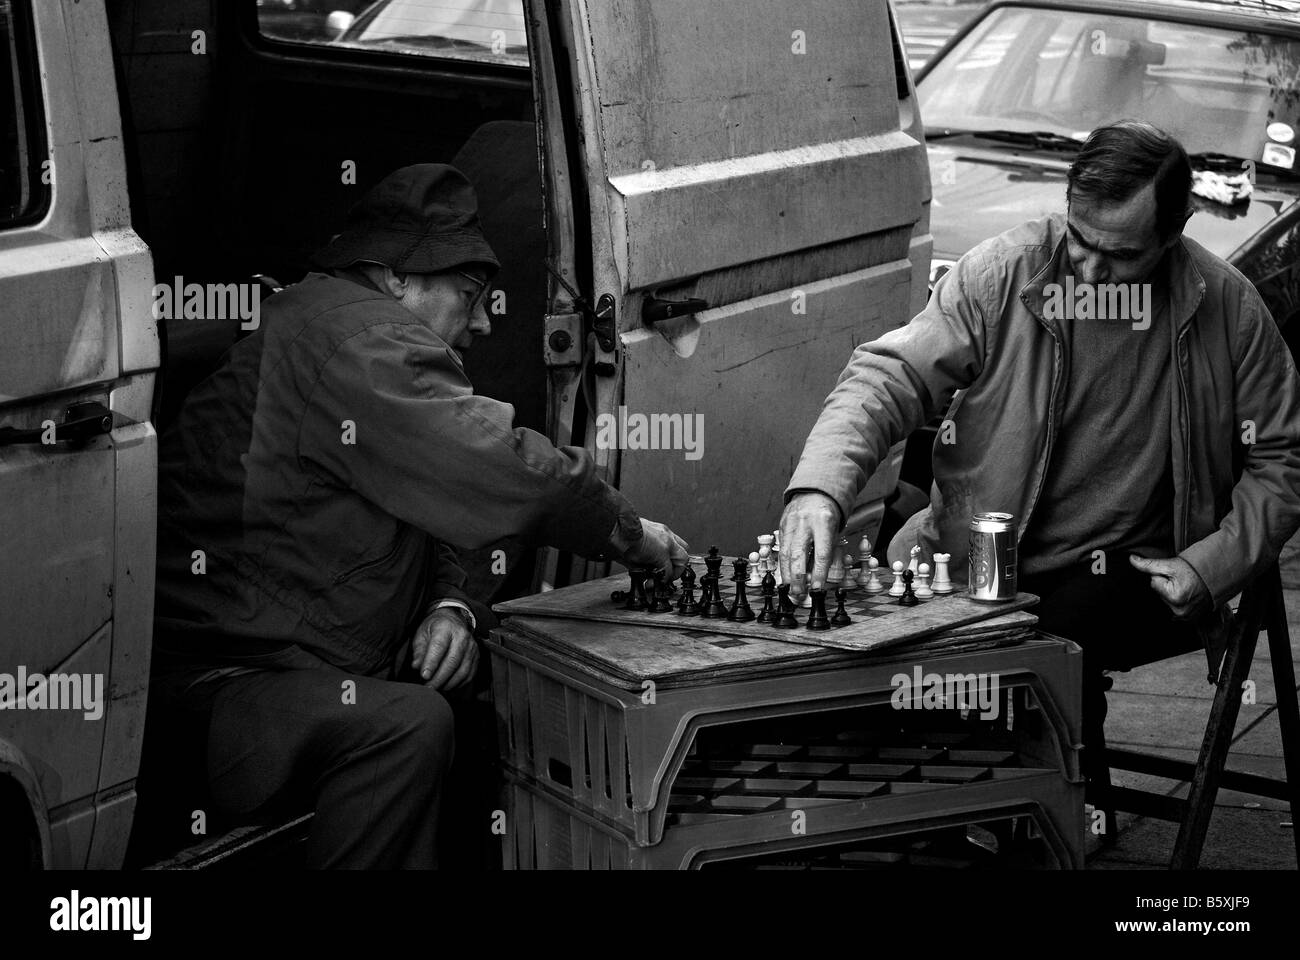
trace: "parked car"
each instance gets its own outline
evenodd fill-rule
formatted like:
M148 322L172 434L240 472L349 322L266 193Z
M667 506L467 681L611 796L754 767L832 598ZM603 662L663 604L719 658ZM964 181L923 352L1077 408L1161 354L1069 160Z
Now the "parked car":
M971 247L1018 224L1064 208L1067 169L1082 142L1094 127L1121 118L1144 118L1179 138L1192 156L1194 168L1253 178L1253 193L1240 203L1226 204L1195 198L1197 212L1187 224L1185 234L1240 268L1258 287L1294 353L1300 357L1300 171L1295 160L1300 122L1300 3L1290 0L1023 0L994 3L965 25L916 78L931 171L933 252L930 287ZM928 490L931 428L909 441L903 479Z
M909 66L913 71L918 71L970 20L987 4L988 0L894 0L896 12Z
M464 55L481 60L487 58L504 63L524 65L528 64L523 5L522 0L379 0L363 11L338 38L337 42L344 46L383 47L410 52L436 52L438 56L453 57Z
M934 241L931 282L970 247L1017 224L1063 208L1066 170L1082 140L1098 125L1128 116L1148 120L1180 139L1193 158L1194 168L1253 177L1253 194L1231 206L1199 198L1185 233L1239 268L1254 281L1295 349L1300 315L1300 171L1295 133L1300 127L1300 3L1276 0L1228 2L1186 0L1034 0L992 5L923 70L917 81L933 183L932 230Z

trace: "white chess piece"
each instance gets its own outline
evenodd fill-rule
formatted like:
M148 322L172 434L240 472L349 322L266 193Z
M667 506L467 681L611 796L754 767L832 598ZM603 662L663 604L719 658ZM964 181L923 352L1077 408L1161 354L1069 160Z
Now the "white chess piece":
M951 553L936 553L933 558L935 563L932 591L939 595L952 593L954 589L949 576L948 565L951 559Z
M929 583L930 573L930 565L925 563L920 563L918 571L918 583L914 590L914 594L918 599L925 600L933 598L935 594Z
M910 555L910 560L907 567L915 576L918 572L918 567L921 550L919 543L911 548Z
M868 571L868 578L865 583L864 588L868 594L878 594L884 591L885 588L881 582L879 574L879 562L874 556L870 556L867 561Z
M765 543L760 546L759 553L759 560L760 584L763 576L772 571L772 552L770 544ZM760 537L760 541L764 538Z
M905 568L903 563L900 559L892 564L893 582L887 594L892 597L900 597L904 595L905 591L905 587L902 576Z
M847 540L842 540L833 547L826 578L829 583L838 585L843 583L845 576L844 548L847 544Z
M760 553L756 551L750 553L748 558L749 566L748 570L749 574L748 579L746 582L747 586L760 586L762 581L762 572L760 569Z
M785 582L780 569L779 558L781 547L780 548L779 528L771 536L771 568L778 586Z

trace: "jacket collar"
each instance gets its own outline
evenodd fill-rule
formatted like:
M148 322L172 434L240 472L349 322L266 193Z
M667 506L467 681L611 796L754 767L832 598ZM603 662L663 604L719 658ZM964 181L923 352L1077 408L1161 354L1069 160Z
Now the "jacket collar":
M1166 272L1166 289L1169 300L1169 315L1176 321L1176 335L1181 335L1185 327L1189 325L1204 298L1206 286L1205 281L1182 237L1164 257L1163 268ZM1057 276L1060 262L1066 255L1066 216L1058 213L1043 219L1043 248L1052 251L1038 271L1020 290L1019 298L1040 322L1059 337L1060 331L1055 322L1044 317L1045 286Z

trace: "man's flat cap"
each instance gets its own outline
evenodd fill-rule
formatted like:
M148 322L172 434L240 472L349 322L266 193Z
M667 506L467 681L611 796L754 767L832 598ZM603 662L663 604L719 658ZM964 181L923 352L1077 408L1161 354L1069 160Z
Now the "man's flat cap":
M443 164L418 164L396 170L369 191L349 212L343 231L312 257L315 266L325 270L347 267L361 261L377 262L401 273L436 273L472 264L483 266L493 276L500 265L482 232L473 187L456 168Z

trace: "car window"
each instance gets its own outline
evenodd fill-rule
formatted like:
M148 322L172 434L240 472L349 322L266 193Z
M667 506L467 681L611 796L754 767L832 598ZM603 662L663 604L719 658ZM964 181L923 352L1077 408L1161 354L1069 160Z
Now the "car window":
M1098 125L1124 118L1147 119L1178 137L1190 153L1217 152L1296 170L1296 131L1300 126L1300 42L1269 34L1089 12L1015 6L993 12L939 62L919 85L922 114L929 128L1043 130L1081 138Z
M0 0L0 100L5 106L0 122L0 228L15 226L38 219L47 207L51 192L42 103L39 94L37 68L29 4L26 0Z
M423 56L521 66L528 65L523 0L381 0L371 3L349 3L345 0L258 0L258 30L269 39L359 50L373 50Z

